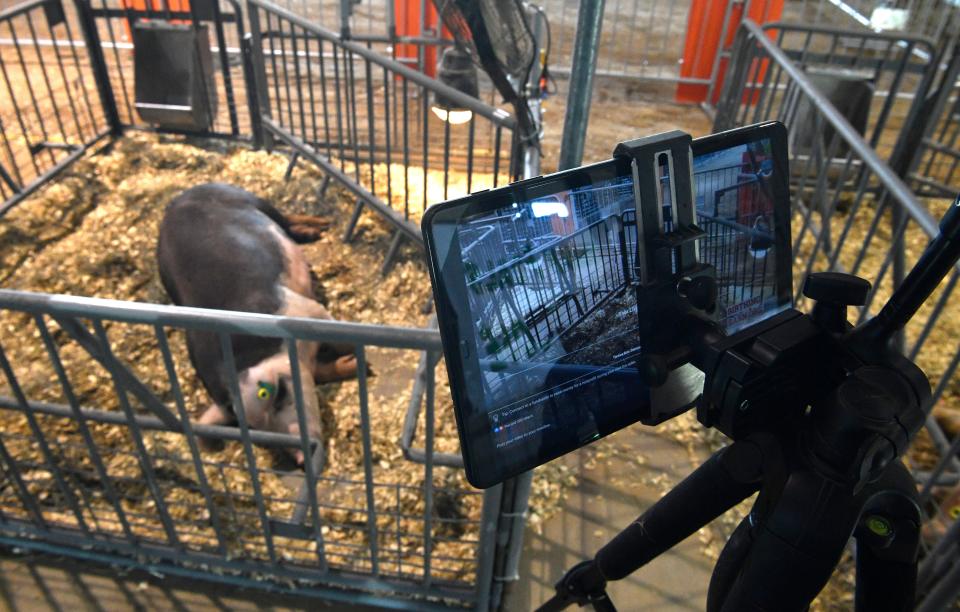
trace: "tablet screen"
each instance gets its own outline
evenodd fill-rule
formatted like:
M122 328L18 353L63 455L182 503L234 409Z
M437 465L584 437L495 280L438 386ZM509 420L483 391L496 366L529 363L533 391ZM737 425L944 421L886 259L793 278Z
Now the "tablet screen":
M487 486L557 457L643 418L658 391L642 384L635 365L642 348L637 331L638 310L634 266L637 236L635 202L629 162L616 159L470 196L431 208L424 222L439 319L468 477L475 486ZM782 125L769 124L694 141L694 177L698 226L707 234L698 244L700 259L717 267L719 319L727 331L735 331L790 305L790 288L787 177ZM671 219L667 197L662 218ZM669 182L665 173L655 180Z

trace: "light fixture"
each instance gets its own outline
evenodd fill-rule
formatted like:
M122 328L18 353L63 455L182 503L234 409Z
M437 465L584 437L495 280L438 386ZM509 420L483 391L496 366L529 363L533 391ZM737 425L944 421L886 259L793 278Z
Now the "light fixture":
M478 80L476 67L467 51L458 47L453 47L444 51L438 64L438 78L440 82L446 85L474 98L478 98ZM443 121L456 125L468 122L472 119L472 111L463 107L462 105L438 92L435 96L434 103L431 108L432 112Z

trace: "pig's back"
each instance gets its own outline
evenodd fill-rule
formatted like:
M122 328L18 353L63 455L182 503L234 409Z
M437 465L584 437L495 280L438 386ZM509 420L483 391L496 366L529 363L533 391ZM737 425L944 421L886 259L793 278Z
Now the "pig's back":
M179 305L273 314L282 306L277 285L284 272L284 255L275 230L276 224L257 208L257 197L238 188L220 184L205 184L185 191L168 204L161 227L158 248L158 256L161 280L174 302Z
M224 184L204 184L185 191L168 204L160 229L157 252L160 277L166 291L176 305L270 314L276 313L282 305L279 287L285 264L274 221L260 208L272 209L244 190ZM230 405L219 338L213 333L187 329L188 348L191 360L201 380L215 402L226 408ZM232 339L236 370L241 371L276 353L283 346L280 338L234 335Z

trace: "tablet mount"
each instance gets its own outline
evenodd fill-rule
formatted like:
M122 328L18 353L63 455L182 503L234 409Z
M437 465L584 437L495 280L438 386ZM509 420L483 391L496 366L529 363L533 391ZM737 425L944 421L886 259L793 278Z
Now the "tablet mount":
M544 611L591 604L598 610L615 610L605 591L606 581L624 578L749 496L760 491L752 509L727 542L714 569L707 596L707 611L804 610L826 583L851 535L857 540L856 610L911 610L914 602L921 517L914 480L900 459L923 424L931 397L929 383L921 369L890 347L891 337L906 324L960 258L960 197L943 216L939 234L876 317L854 328L847 321L847 307L864 305L871 285L863 279L840 273L814 273L806 279L802 293L816 303L809 315L790 309L727 338L714 321L716 282L713 268L697 262L696 239L701 235L694 222L688 135L677 132L620 144L614 153L631 157L638 208L638 307L648 308L640 326L653 347L641 362L640 372L651 385L663 384L672 369L689 362L706 374L697 416L703 425L717 428L734 441L714 455L597 552L594 559L577 564L556 584L557 594L539 609ZM647 203L662 200L656 191L661 181L640 180L656 174L668 151L675 218L665 226L659 216L664 209Z

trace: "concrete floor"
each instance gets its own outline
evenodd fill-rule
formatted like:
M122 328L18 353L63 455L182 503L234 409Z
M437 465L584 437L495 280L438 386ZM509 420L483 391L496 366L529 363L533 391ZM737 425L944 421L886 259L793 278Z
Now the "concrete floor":
M541 534L528 527L519 573L520 580L510 586L505 601L505 609L514 612L534 609L554 594L554 584L568 568L582 560L591 558L603 544L642 513L645 508L660 498L661 487L654 483L665 477L671 481L682 479L692 468L688 451L680 444L637 423L599 442L595 450L583 449L567 457L571 466L580 476L580 485L569 492L557 514L543 524ZM701 553L700 544L695 534L682 543L624 580L609 583L608 593L619 610L684 611L705 609L707 587L713 563ZM635 450L642 463L629 454L604 452L611 447ZM589 461L590 452L604 453L603 460Z

